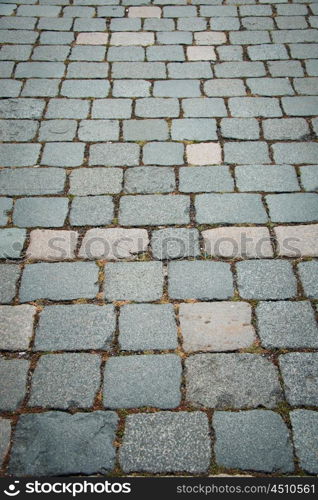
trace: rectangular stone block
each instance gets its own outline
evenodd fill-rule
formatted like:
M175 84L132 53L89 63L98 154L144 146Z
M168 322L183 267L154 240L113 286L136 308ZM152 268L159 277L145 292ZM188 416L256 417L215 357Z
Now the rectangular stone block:
M89 164L92 165L119 166L131 166L139 164L139 155L140 147L136 144L111 143L113 144L96 144L90 146L90 153Z
M135 112L136 116L141 117L178 117L180 112L180 107L178 99L174 99L154 98L147 98L143 99L136 99Z
M186 193L199 192L215 192L234 191L234 182L228 168L224 166L200 166L188 167L179 168L179 190Z
M83 239L79 252L79 257L81 258L94 260L101 259L110 260L129 259L133 259L138 256L139 253L146 252L148 247L149 241L148 234L145 229L134 229L112 228L107 229L95 228L87 231Z
M253 142L243 141L241 142L229 142L225 143L224 148L224 157L226 163L243 163L248 164L261 163L270 163L267 143L263 141ZM283 161L279 161L276 163L283 163Z
M291 193L289 194L275 194L266 196L266 201L268 205L271 220L274 222L316 222L318 215L318 194L312 193Z
M299 191L300 189L295 169L290 165L246 165L242 166L237 166L235 169L236 184L240 192L241 191L251 191L278 192Z
M214 224L235 223L267 223L267 215L262 203L261 196L257 194L246 194L234 193L232 194L201 194L196 196L195 207L196 205L196 219L198 223Z
M273 251L271 243L271 238L268 229L264 227L225 227L210 229L203 231L202 234L204 245L204 252L209 255L224 258L265 258L273 256Z
M179 196L169 195L141 195L137 196L126 196L121 198L119 217L120 224L126 226L147 226L185 224L189 223L190 200L188 196L178 195Z
M16 306L0 306L0 316L1 320L0 333L0 349L7 351L20 351L27 350L33 335L33 328L34 318L36 311L36 307L29 305L18 305Z

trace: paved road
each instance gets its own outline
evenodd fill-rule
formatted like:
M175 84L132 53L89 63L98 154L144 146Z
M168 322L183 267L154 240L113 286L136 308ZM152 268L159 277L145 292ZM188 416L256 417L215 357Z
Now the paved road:
M318 94L318 3L241 0L117 0L8 0L0 4L0 96L0 225L0 259L0 381L0 462L4 473L19 475L41 474L178 473L203 475L224 473L318 474L318 360L317 356L318 242Z

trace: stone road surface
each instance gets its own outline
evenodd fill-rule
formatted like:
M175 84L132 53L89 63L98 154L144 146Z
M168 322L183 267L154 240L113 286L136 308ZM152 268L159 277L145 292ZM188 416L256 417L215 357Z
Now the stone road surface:
M252 474L318 474L318 341L317 318L318 280L318 141L318 3L257 0L103 0L2 0L0 7L0 95L0 225L0 351L0 466L4 475L170 473L206 475L245 473Z

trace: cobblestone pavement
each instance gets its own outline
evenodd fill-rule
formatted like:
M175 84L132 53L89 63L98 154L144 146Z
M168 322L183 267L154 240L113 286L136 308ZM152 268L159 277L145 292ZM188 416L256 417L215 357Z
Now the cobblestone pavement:
M318 474L318 357L317 303L318 295L318 141L318 3L259 0L70 0L5 0L0 5L0 97L0 225L0 352L0 466L4 474L25 475L144 473L215 475L220 474Z

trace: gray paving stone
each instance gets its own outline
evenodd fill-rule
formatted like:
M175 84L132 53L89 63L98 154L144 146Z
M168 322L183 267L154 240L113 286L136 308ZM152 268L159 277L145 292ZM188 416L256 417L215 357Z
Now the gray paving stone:
M26 237L26 231L22 229L12 228L8 228L4 229L0 229L0 259L17 259L21 257L21 253L23 248Z
M30 398L28 402L28 407L33 407L40 406L46 408L51 408L66 409L72 407L88 408L93 406L95 396L99 386L100 380L100 369L101 357L95 354L77 353L65 353L61 354L47 354L40 357L32 377Z
M62 305L45 307L41 313L39 323L36 330L34 350L39 351L72 351L96 349L109 350L114 337L116 322L114 309L112 305L100 306L92 304L76 304L74 305ZM27 306L18 306L21 307L29 307Z
M134 79L139 78L145 78L149 79L160 78L166 78L166 70L165 66L163 62L137 62L139 63L131 62L115 62L112 66L112 78L130 78Z
M72 172L70 176L70 193L76 195L82 196L89 195L95 195L111 193L120 193L122 186L122 180L123 174L122 169L116 168L97 168L93 168L77 169ZM0 174L0 180L1 178L1 172Z
M236 184L240 192L241 191L256 191L275 192L298 191L300 190L295 169L289 165L246 165L242 166L237 166L235 169Z
M287 115L294 116L312 116L317 114L318 106L318 97L314 96L302 96L300 97L283 97L281 101L282 101L282 105L284 110Z
M262 123L265 138L271 140L292 140L303 139L309 132L309 128L307 123L305 119L299 118L285 118L283 119L272 119L264 120Z
M107 63L95 62L72 62L68 64L67 74L67 78L107 78L109 65Z
M198 99L184 99L182 102L182 108L184 113L184 117L220 117L227 116L227 111L223 99L217 98L200 98Z
M12 79L1 79L0 82L0 97L3 98L11 97L15 97L19 96L22 87L22 83Z
M47 79L41 78L43 79L29 79L26 81L21 93L21 96L30 97L34 97L38 96L45 97L54 97L58 95L59 90L59 86L60 80L56 79Z
M202 194L197 196L195 201L196 211L196 219L198 223L216 224L225 223L267 223L267 216L259 194L236 194Z
M241 18L242 27L248 30L273 30L274 28L274 23L272 18L268 17L264 17L248 16L250 17L245 17Z
M268 67L271 74L274 77L287 76L285 77L291 76L289 77L303 76L304 72L301 65L299 61L291 60L286 61L268 61Z
M40 299L57 300L69 300L81 298L94 298L98 292L98 268L95 263L85 262L80 262L72 263L61 262L57 263L39 263L26 265L23 272L20 290L20 302L26 302Z
M96 80L90 79L88 80L66 80L62 83L61 92L61 96L72 97L91 97L95 98L102 97L107 97L109 92L110 87L110 83L105 80Z
M69 56L69 60L78 61L105 61L106 47L104 46L99 46L81 45L79 46L74 46L71 50L71 52Z
M159 140L168 140L169 133L167 121L163 120L149 120L145 119L143 120L128 120L123 122L123 137L125 141L136 141Z
M29 17L33 16L44 17L58 17L61 10L61 7L57 6L49 6L43 5L39 6L25 5L21 5L18 7L17 14L19 16L25 16Z
M147 302L161 299L163 288L163 273L161 263L157 262L123 262L119 263L110 263L106 265L105 274L106 274L105 283L105 292L106 300L110 301L123 300L131 300L137 302Z
M105 99L101 100L97 99L93 101L92 114L92 118L131 118L131 111L132 103L131 99Z
M36 164L38 159L41 146L39 144L27 143L17 143L13 144L0 144L0 150L1 164L3 167L10 166L32 166Z
M131 166L138 165L139 161L139 152L140 148L138 144L112 143L105 143L101 144L90 145L90 152L89 163L90 165L119 166Z
M249 117L253 116L260 117L267 117L272 116L274 117L282 115L278 99L258 97L234 97L229 99L229 105L232 116L237 117ZM250 81L249 79L246 81Z
M214 448L216 457L217 464L222 467L273 473L293 472L294 468L292 446L288 429L281 416L274 412L262 410L253 410L249 411L242 411L238 413L226 412L216 412L213 418L212 425L215 431L216 439L216 443Z
M318 346L318 330L315 318L314 312L309 301L291 302L263 302L259 303L256 309L259 335L263 346L270 349L277 348L314 348Z
M314 58L316 57L318 44L294 44L290 43L290 49L292 57L296 59L307 59Z
M240 23L238 18L236 17L212 17L210 20L210 25L212 30L221 31L226 31L239 30L240 28Z
M169 294L171 298L182 299L197 299L201 300L222 299L227 299L233 295L232 277L229 264L222 262L198 261L179 261L170 263L168 271L169 283Z
M263 44L261 45L253 45L248 47L247 49L249 57L252 61L263 60L271 60L271 61L288 59L288 54L286 49L283 44Z
M245 141L243 142L229 142L225 143L224 148L224 155L226 163L242 163L249 164L260 163L258 164L266 163L270 163L270 160L268 152L268 146L266 142L262 141L252 142ZM283 163L283 161L279 161L276 163Z
M318 298L318 288L317 284L318 280L318 268L317 261L312 260L314 261L302 262L298 264L298 271L304 291L305 295L310 298Z
M115 141L119 139L119 122L115 120L81 120L78 131L78 138L82 141L91 142L100 141Z
M46 118L62 118L69 119L74 118L76 119L85 118L88 116L89 106L89 101L77 99L66 99L63 98L59 99L50 99L46 113Z
M67 58L70 48L66 45L41 45L34 48L31 59L37 61L63 61ZM59 42L62 43L62 40Z
M317 353L295 352L279 356L279 363L284 383L284 387L287 401L292 406L317 406L318 398L317 379L318 381L318 360Z
M72 21L71 19L61 18L55 18L41 17L39 20L38 25L38 29L43 30L61 31L65 30L66 31L70 30L72 25Z
M110 17L117 17L124 16L124 12L125 12L123 7L115 6L108 6L104 7L98 7L97 9L97 13L99 17L105 17L109 18Z
M180 17L177 21L177 29L183 31L203 31L207 29L207 22L205 19L201 18L196 18L192 17L190 18L185 17L185 18Z
M95 13L95 9L91 7L82 7L73 6L69 7L66 7L63 11L63 16L68 17L78 17L89 18L94 17Z
M309 191L313 191L318 190L318 170L317 165L311 165L307 166L304 166L300 167L301 182L305 190Z
M101 18L76 18L74 22L74 28L73 26L74 31L81 32L98 32L100 31L105 32L106 30L106 20ZM69 22L70 21L65 19L65 21Z
M239 61L243 60L243 51L241 46L220 46L218 47L217 48L217 52L219 56L219 58L221 62L228 61Z
M317 220L318 213L317 194L311 193L297 193L295 194L284 194L270 195L266 196L266 201L269 209L270 217L273 222L308 222Z
M233 44L237 44L248 45L253 44L257 45L266 44L271 42L268 31L263 30L257 31L250 31L246 30L238 32L236 31L230 32L230 42ZM281 40L276 40L275 38L274 42L283 43ZM256 74L254 75L246 75L249 76L257 76ZM257 71L256 66L255 67L255 71ZM257 70L261 72L261 69ZM252 68L252 66L249 67ZM258 75L261 76L263 75Z
M286 299L296 296L297 288L296 279L290 262L283 260L270 260L265 259L261 260L252 260L239 262L236 266L239 293L242 298L249 299L263 300L278 299Z
M39 141L72 141L76 134L77 126L77 122L74 120L47 120L41 122L39 134Z
M185 17L189 17L191 18L196 16L197 15L196 8L193 6L169 6L163 8L163 17L170 17L174 18Z
M123 444L120 451L120 464L125 472L139 471L152 472L181 472L200 473L205 472L209 469L211 455L209 437L209 429L207 417L203 412L166 412L146 414L129 415L127 418Z
M0 226L4 226L7 225L9 214L10 211L12 210L13 202L11 199L7 198L0 198Z
M143 29L146 31L150 30L151 31L166 31L166 32L175 30L175 27L173 19L165 19L147 18L149 19L145 19L143 25ZM172 35L177 33L178 32L173 32Z
M307 163L312 164L316 164L317 162L318 144L314 142L292 143L285 143L277 143L272 146L274 154L274 158L277 163L281 163L286 162L296 164L300 163L301 164Z
M178 120L172 120L171 133L172 140L186 140L205 141L218 139L217 138L216 121L212 119L182 119Z
M146 97L150 96L150 91L151 83L145 80L114 80L113 83L112 93L113 97Z
M178 345L177 330L172 304L129 304L121 307L119 321L119 343L122 350L130 351L135 351L155 349L161 350L170 349L176 349Z
M269 96L292 95L295 93L288 79L284 78L247 78L246 82L251 91L254 95ZM272 102L276 102L273 99Z
M119 218L120 224L126 226L164 225L185 224L189 223L190 200L188 196L161 195L142 195L138 196L126 196L121 198Z
M26 305L19 305L15 306L0 306L0 316L1 320L0 335L0 349L5 350L20 351L28 349L33 333L33 326L34 316L36 312L36 308L34 306Z
M201 95L200 84L199 80L163 80L154 82L153 95L156 97L176 97L180 98L185 97L197 97Z
M135 112L136 116L141 117L178 117L180 112L180 107L179 103L177 99L150 98L143 99L137 99L136 102Z
M225 79L221 79L209 80L204 83L204 88L206 95L211 96L221 96L219 97L236 96L245 95L246 93L245 87L243 81L238 79Z
M64 53L66 57L62 58L55 58L55 54L51 51L43 50L44 47L36 47L36 49L42 49L42 50L34 50L32 57L32 59L37 60L62 60L66 59L71 49L66 45L70 45L74 40L74 34L67 32L61 32L50 31L46 32L42 32L40 36L40 44L54 45L55 46L60 45L61 49L61 54ZM40 53L42 57L38 58ZM33 57L36 55L38 57ZM49 59L46 58L49 57Z
M16 31L18 30L1 30L0 33L0 43L21 44L34 44L39 34L31 31L23 30Z
M158 32L157 35L157 43L165 45L166 44L180 44L191 45L192 43L192 33L190 32L176 32L165 31L163 32Z
M290 413L290 417L292 425L296 454L300 462L300 467L310 474L317 474L318 468L316 457L318 452L318 446L317 433L316 431L318 423L318 416L317 412L308 410L298 409L300 410L295 410Z
M2 17L1 20L1 30L33 30L35 26L36 22L36 18L34 17L30 17L27 19L23 17L17 17L9 16L7 17ZM3 8L3 3L2 6Z
M226 138L237 139L247 139L249 140L258 139L260 134L258 122L256 118L225 118L221 120L221 132L222 136Z
M118 418L114 412L96 411L89 413L77 413L72 415L65 412L52 411L41 414L34 414L24 415L20 417L15 434L15 440L9 465L10 473L19 476L31 475L50 476L76 474L103 474L112 470L115 464L115 449L113 443L115 436ZM30 461L30 456L36 457ZM29 453L24 453L26 448Z
M228 168L224 166L197 166L195 167L182 167L179 171L179 190L186 193L193 192L213 192L234 191L234 182Z
M127 193L168 193L175 190L175 173L173 168L169 167L163 167L148 166L144 167L137 167L126 170L125 175L124 191Z
M107 224L111 224L114 213L113 201L111 196L95 196L81 197L77 196L72 202L70 214L70 223L74 226L98 226Z
M248 347L255 342L256 338L254 329L251 323L251 305L241 302L234 303L230 301L222 301L220 302L205 302L181 304L179 309L180 323L183 347L186 352L201 351L230 351Z
M151 46L146 48L146 57L148 61L184 61L185 57L183 47L179 45L168 45L166 46Z
M0 62L0 70L1 78L10 78L11 76L14 65L14 62L8 61L2 61L4 62Z
M109 48L107 54L107 59L109 62L118 61L144 61L145 55L145 51L143 47L137 47L133 46L127 47L128 46L123 47L113 46Z
M318 76L318 62L316 59L306 60L305 62L307 73L310 76ZM1 57L1 52L0 55Z
M314 42L318 42L317 30L313 29L308 29L304 30L302 29L298 30L296 29L290 30L283 30L273 31L272 36L274 43L291 43Z
M65 180L66 176L64 170L57 168L52 168L48 169L44 168L20 168L18 169L4 169L0 170L0 194L11 195L25 195L58 194L63 193ZM11 206L11 202L8 207L9 209Z
M77 143L50 142L45 144L44 149L42 156L41 163L43 165L63 167L73 167L80 166L83 162L84 158L84 154L85 144L77 142Z
M141 19L135 18L117 18L119 19L113 18L110 23L110 30L113 31L139 31L141 28ZM101 30L105 32L105 29Z
M63 77L65 65L61 62L46 62L22 62L18 64L15 73L15 77L18 78L59 78Z
M59 197L43 198L35 197L37 198L20 198L16 201L13 214L13 223L19 227L62 227L64 224L68 209L68 199Z
M184 153L184 145L179 143L157 142L151 142L146 144L143 148L143 163L147 165L151 165L155 164L160 165L179 165L184 163L183 157Z
M212 78L212 72L210 63L206 62L184 62L182 63L168 63L168 77L171 78L183 78L181 79L188 78L192 79L195 78Z
M186 369L186 399L192 405L225 409L232 408L259 407L274 408L282 399L282 393L278 378L278 370L270 361L254 354L199 354L188 357L185 363Z
M27 376L29 368L29 362L24 359L6 359L2 358L0 361L0 374L1 380L5 380L5 386L3 386L0 396L0 407L1 411L13 411L19 408L26 394L26 388Z
M0 52L0 60L19 61L28 60L33 49L32 45L3 45Z
M1 466L9 448L11 433L11 421L7 419L0 418L0 466Z
M114 408L134 408L146 406L167 409L179 406L181 398L180 386L181 384L181 361L180 357L174 354L148 355L136 355L113 357L106 362L104 377L104 398L103 403L105 407ZM143 391L138 390L142 383Z
M243 16L271 16L272 14L272 10L271 5L241 5L239 8L240 15Z
M153 257L160 260L193 257L200 255L199 236L197 229L173 228L167 228L152 232L151 244Z
M0 303L8 304L12 301L16 294L16 285L18 280L20 276L20 269L18 265L0 264L0 278L1 276L0 285Z

